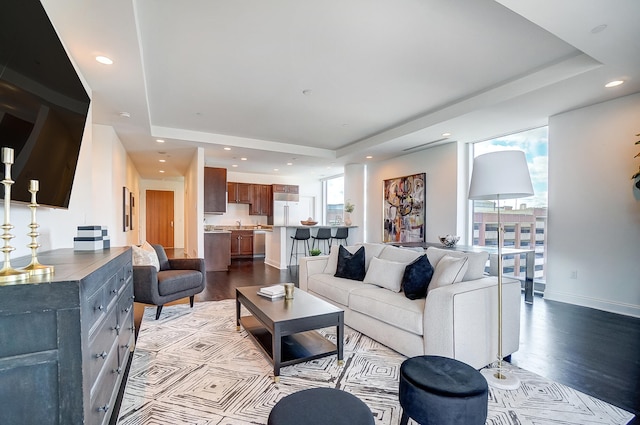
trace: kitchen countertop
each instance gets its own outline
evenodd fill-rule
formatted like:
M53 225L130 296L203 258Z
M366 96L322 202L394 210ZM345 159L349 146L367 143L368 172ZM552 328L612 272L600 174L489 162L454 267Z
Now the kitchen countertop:
M228 226L220 225L222 226L214 225L205 225L204 230L205 233L230 233L231 231L242 230L248 230L256 232L272 232L272 226L268 226L264 225L260 227L255 225L247 226Z

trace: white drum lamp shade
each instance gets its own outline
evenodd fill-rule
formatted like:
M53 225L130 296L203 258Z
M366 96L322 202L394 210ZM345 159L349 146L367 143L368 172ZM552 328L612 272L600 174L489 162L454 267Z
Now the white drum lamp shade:
M471 180L468 199L473 200L499 200L527 197L534 194L530 176L524 152L515 150L488 153L478 156L474 160Z
M511 199L530 196L534 193L524 152L511 150L494 152L478 156L474 161L468 199L474 200L496 200L498 227L498 334L497 367L480 370L489 385L501 389L510 390L517 389L520 384L519 379L515 376L504 372L502 368L502 281L503 269L502 262L503 230L500 214L500 199Z

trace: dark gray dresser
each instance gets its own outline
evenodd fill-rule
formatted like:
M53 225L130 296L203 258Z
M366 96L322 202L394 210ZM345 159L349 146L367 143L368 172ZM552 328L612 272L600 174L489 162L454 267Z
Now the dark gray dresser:
M134 341L132 265L131 248L124 247L92 252L74 252L71 248L39 253L40 263L55 266L55 273L47 279L33 278L25 283L0 286L0 424L39 424L108 424ZM25 265L19 259L11 263L16 268Z

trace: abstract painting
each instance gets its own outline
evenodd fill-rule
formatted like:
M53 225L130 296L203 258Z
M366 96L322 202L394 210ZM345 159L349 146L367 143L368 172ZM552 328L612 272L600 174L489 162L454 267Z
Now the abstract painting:
M425 173L421 173L407 176L384 180L383 196L384 200L383 223L383 242L425 242Z

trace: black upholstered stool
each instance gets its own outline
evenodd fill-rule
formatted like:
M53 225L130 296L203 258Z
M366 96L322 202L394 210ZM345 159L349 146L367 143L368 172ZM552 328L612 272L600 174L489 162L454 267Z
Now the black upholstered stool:
M294 236L291 236L292 240L292 247L289 262L289 266L297 264L298 260L298 242L303 242L304 255L307 256L309 255L309 248L310 230L307 228L297 228ZM291 263L295 252L296 263Z
M482 374L470 366L455 359L437 356L418 356L406 360L402 363L400 371L399 400L403 410L401 425L407 425L409 417L422 425L484 425L487 417L488 407L488 385Z
M338 244L342 244L347 245L347 240L349 232L349 228L347 227L340 227L336 229L336 233L335 236L332 236L331 245L333 245L333 242L337 240Z
M355 396L347 392L332 388L312 388L291 394L280 400L270 412L267 425L374 425L373 415L368 406Z
M327 255L330 248L330 239L332 238L331 229L327 228L320 227L322 228L318 228L316 235L311 237L313 238L312 248L315 248L316 242L317 240L318 244L318 249L324 248L325 244L327 248L326 250L322 249L322 252Z

